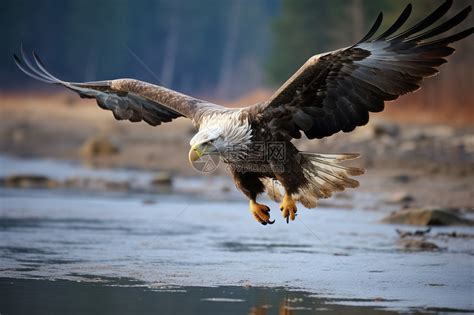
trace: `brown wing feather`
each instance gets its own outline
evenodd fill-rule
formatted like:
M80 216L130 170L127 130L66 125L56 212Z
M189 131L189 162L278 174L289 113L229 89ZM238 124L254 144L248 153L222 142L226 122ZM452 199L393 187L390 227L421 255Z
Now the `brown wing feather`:
M213 112L224 110L226 109L217 105L193 98L175 91L159 86L133 79L122 79L103 81L79 83L67 82L59 79L52 75L45 67L37 55L33 52L34 65L28 58L21 47L21 59L14 54L14 58L17 65L25 74L35 79L48 83L61 85L77 93L83 98L95 98L99 107L113 112L114 117L118 120L128 120L132 122L144 121L153 126L157 126L164 122L169 122L178 117L186 117L192 119L197 126L204 115Z
M257 113L274 131L293 138L300 138L302 130L309 139L326 137L341 131L350 132L357 126L367 124L370 113L384 110L384 101L393 100L404 94L418 90L423 79L438 73L437 67L446 62L443 58L450 55L455 51L447 45L473 34L474 27L457 34L432 41L426 41L435 36L441 34L451 29L465 19L471 10L469 6L447 21L432 29L426 29L436 22L448 11L452 4L452 0L448 0L427 17L412 27L397 35L390 36L398 31L408 18L411 12L411 5L407 6L393 26L376 38L371 40L381 23L381 14L372 28L364 39L350 47L311 57L267 102L247 110Z

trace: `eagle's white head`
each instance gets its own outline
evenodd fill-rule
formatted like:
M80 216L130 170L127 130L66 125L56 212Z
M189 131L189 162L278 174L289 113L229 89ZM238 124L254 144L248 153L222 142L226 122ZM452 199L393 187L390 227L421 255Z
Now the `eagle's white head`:
M247 120L240 120L240 111L222 114L215 114L205 118L201 123L199 130L190 141L191 148L189 152L189 159L191 163L195 161L204 155L218 154L226 160L231 156L242 156L247 150L251 142L252 134L251 126Z

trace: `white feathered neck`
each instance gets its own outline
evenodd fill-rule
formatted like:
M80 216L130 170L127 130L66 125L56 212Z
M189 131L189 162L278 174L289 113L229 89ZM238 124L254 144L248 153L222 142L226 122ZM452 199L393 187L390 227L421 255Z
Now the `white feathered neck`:
M233 111L235 112L223 113L216 113L204 118L201 123L198 133L191 139L190 144L191 146L212 140L223 143L215 143L220 144L227 148L234 146L242 146L246 147L251 143L252 133L251 127L247 119L241 119L241 115L240 111Z

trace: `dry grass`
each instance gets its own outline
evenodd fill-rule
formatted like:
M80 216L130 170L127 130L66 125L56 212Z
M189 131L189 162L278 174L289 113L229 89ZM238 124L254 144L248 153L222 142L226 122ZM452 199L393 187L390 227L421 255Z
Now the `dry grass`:
M407 122L429 124L444 124L464 126L472 126L474 122L474 105L470 104L462 106L447 102L434 106L430 106L411 98L402 99L393 103L388 103L384 112L381 114L385 119L400 122Z
M59 119L75 116L79 124L85 122L96 124L107 123L111 121L110 113L98 109L94 100L80 100L74 95L66 92L52 94L36 93L14 94L0 94L0 110L3 115L17 114L28 115L30 119L40 118L35 114L39 109L48 111L51 119ZM384 112L376 115L387 120L427 124L431 123L442 124L470 125L474 124L474 104L460 104L447 100L440 99L432 104L427 105L420 92L412 95L405 96L396 101L387 103ZM268 89L258 89L237 99L229 100L223 100L208 98L210 101L230 107L242 107L251 105L265 100L272 96L273 91Z
M427 100L422 93L417 93L402 97L396 101L387 103L384 112L376 114L384 119L399 122L406 122L428 124L444 124L465 125L472 126L474 122L474 106L471 102L472 97L458 98L457 102L449 99L449 97L440 98L436 98L432 104L427 104ZM268 89L258 89L237 99L228 101L216 100L211 100L219 104L223 104L230 107L239 107L248 106L266 100L272 96L273 91ZM459 104L459 99L467 100L467 104Z
M192 124L187 119L178 119L171 124L164 124L157 129L145 123L131 123L127 121L116 121L110 111L100 110L94 100L83 100L71 94L67 93L44 95L31 94L17 95L0 95L0 152L18 155L60 158L78 160L83 158L80 154L80 149L87 140L99 136L103 136L118 144L121 149L120 154L93 161L93 164L117 167L141 167L149 169L164 169L180 171L191 173L192 169L187 162L188 143L193 129Z

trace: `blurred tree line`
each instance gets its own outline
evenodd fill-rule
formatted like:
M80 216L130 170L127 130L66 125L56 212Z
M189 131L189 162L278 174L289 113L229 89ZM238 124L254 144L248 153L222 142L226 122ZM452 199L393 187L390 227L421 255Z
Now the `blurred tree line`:
M134 77L190 93L206 94L233 95L263 82L259 64L268 52L270 18L275 15L279 2L274 0L244 1L236 0L223 1L215 0L136 0L70 0L66 1L46 0L7 0L0 3L0 23L3 45L0 57L1 74L0 81L2 89L29 86L42 87L18 72L13 62L12 53L19 52L21 42L27 51L35 50L54 74L66 80L80 81L124 77ZM238 83L232 82L233 77L242 78Z
M229 0L225 1L213 0L136 0L70 0L66 1L46 0L7 0L0 3L0 22L4 49L0 53L0 87L4 89L42 86L26 78L13 64L12 54L19 51L20 42L28 49L35 49L55 74L62 78L75 81L94 80L122 77L132 77L160 84L188 93L226 98L234 97L262 86L281 84L312 55L352 44L366 33L380 11L384 12L383 30L395 21L408 0ZM442 77L429 85L424 101L430 101L441 84L457 98L470 91L473 81L472 69L474 52L471 38L458 44L459 52L455 63L445 68ZM425 15L445 0L416 0L409 24ZM450 15L470 4L471 0L456 0ZM457 30L472 26L472 17Z
M271 50L271 58L266 67L269 81L275 85L280 85L284 82L312 55L348 46L360 40L369 30L381 10L384 14L384 21L378 32L386 29L393 24L406 5L411 2L413 6L412 15L406 23L408 27L419 21L438 7L446 0L417 0L413 1L403 0L333 0L329 1L321 0L282 0L281 11L273 26L273 46ZM403 99L408 103L416 103L428 107L432 104L447 106L454 106L473 107L474 97L472 90L474 82L474 49L472 37L453 45L457 50L455 55L450 57L450 63L442 68L441 75L426 81L423 86L423 93L417 93ZM444 19L448 19L472 3L472 0L455 0L453 6ZM473 26L473 14L467 20L449 33L461 31Z

